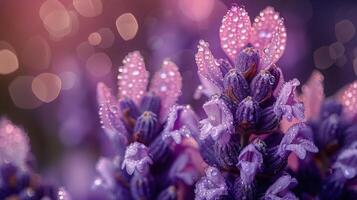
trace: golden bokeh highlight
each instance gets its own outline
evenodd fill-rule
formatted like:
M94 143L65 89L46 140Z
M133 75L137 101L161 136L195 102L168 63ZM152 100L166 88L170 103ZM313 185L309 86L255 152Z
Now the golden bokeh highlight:
M103 5L101 0L73 0L73 5L77 12L84 17L95 17L99 15L103 12Z
M41 6L39 11L40 17L46 30L48 31L51 36L58 39L63 37L71 33L72 29L72 19L69 13L65 7L60 1L56 0L46 0Z
M93 45L91 46L96 46L100 44L102 40L102 37L101 36L98 32L94 32L92 33L88 36L88 40L89 44Z
M44 102L48 103L55 100L58 96L60 92L61 88L61 80L57 75L50 73L42 73L34 78L31 85L32 90L36 97L40 100Z
M19 64L18 59L15 53L7 49L1 49L0 52L0 74L6 75L4 74L9 74L15 71L19 68Z
M125 41L133 39L136 35L138 31L139 26L137 21L135 17L132 13L124 13L116 19L116 26L119 34Z

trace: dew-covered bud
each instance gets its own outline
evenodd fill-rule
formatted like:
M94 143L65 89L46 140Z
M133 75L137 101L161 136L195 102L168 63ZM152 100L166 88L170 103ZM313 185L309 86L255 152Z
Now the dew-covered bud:
M156 164L156 162L165 160L169 155L170 153L169 146L162 137L158 136L160 137L156 137L154 141L150 144L149 149L149 154L150 156L153 160Z
M256 196L256 192L255 185L254 183L250 183L248 184L243 181L239 178L237 178L234 184L233 192L234 194L234 199L239 200L253 200L257 199Z
M238 134L234 134L231 138L226 144L222 144L216 143L213 147L215 154L217 164L220 168L227 169L232 169L238 161L238 157L241 149L239 138L240 140L240 138Z
M208 167L206 170L206 176L201 178L196 184L195 193L195 199L198 200L213 200L220 199L220 197L227 194L228 190L225 180L220 171L216 168L212 167Z
M260 112L258 124L257 125L258 133L266 133L267 131L271 131L277 128L279 125L281 119L274 111L274 106L270 106L270 107L265 108Z
M257 50L252 47L246 47L239 53L236 62L236 67L239 71L243 73L243 74L247 79L251 79L252 78L256 75L260 60L259 53Z
M224 87L224 91L228 97L237 103L241 101L246 97L249 95L249 86L246 80L243 76L238 70L234 69L232 69L224 76L224 80L223 83Z
M154 189L155 184L150 174L145 174L135 173L130 182L130 188L132 196L134 200L148 200L153 198L154 192L155 187Z
M281 84L283 81L282 73L280 69L275 65L271 65L273 66L269 67L268 71L274 79L274 85L273 83L272 88L273 92L278 86L280 82Z
M236 119L239 126L245 129L247 129L254 128L258 121L259 120L260 108L257 102L252 99L252 97L248 96L238 105L238 108L236 112Z
M223 76L224 76L233 68L230 63L227 59L218 59L218 61L217 61L219 65L218 66L218 67L220 70Z
M126 168L127 173L131 175L132 174L136 171L141 173L145 173L150 165L154 163L153 162L150 156L149 157L148 148L143 144L138 142L134 142L129 145L126 149L124 159L122 163L122 169Z
M150 111L156 114L158 114L160 111L161 105L161 101L160 97L152 94L153 93L147 93L149 94L145 95L141 101L141 103L140 108L141 112Z
M137 120L135 125L134 132L134 140L142 143L147 144L152 140L154 136L157 123L157 115L150 111L145 111Z
M140 112L136 105L135 105L134 101L128 98L123 98L125 99L120 100L119 104L122 115L123 121L124 121L126 126L133 127L135 124L135 120L140 116Z
M273 87L276 81L274 76L273 76L268 72L264 70L262 70L258 75L254 77L251 83L251 94L253 98L256 101L260 103L261 103L267 99L271 96L273 91Z

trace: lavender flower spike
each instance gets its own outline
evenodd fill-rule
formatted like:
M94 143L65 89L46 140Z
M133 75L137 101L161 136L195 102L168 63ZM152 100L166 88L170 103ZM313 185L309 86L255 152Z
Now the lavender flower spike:
M294 79L284 84L275 103L274 107L274 111L278 116L282 116L288 118L286 119L290 121L294 118L298 118L296 119L303 120L304 118L304 109L303 104L297 101L295 93L296 87L300 85L300 82L296 79Z
M278 178L267 190L262 200L298 200L298 198L291 192L288 190L296 186L298 183L296 179L291 177L291 176L287 174Z
M319 149L315 146L313 142L309 140L302 137L302 133L306 131L310 128L303 123L298 123L289 128L287 132L282 139L278 149L278 153L283 157L285 153L286 155L288 151L294 152L300 159L304 159L306 157L306 153L309 152L317 153Z
M206 176L200 179L196 184L195 195L196 193L195 200L214 200L219 199L220 196L227 194L227 188L224 177L222 175L220 171L216 168L212 167L208 167L206 170Z
M125 157L122 164L122 169L126 168L127 173L131 175L133 174L135 170L136 170L141 173L145 173L148 167L148 164L152 164L153 162L151 158L149 157L148 153L148 149L145 145L138 142L134 142L127 147L125 153Z

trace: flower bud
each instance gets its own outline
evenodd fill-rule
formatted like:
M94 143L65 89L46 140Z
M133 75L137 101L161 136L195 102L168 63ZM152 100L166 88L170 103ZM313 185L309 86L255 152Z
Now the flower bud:
M169 157L170 153L168 144L161 138L163 137L156 137L156 139L150 144L149 149L149 154L151 158L152 158L155 163L159 161L163 161L167 159Z
M252 200L257 199L256 197L255 184L253 183L248 184L243 181L239 178L237 178L234 184L234 199L239 200Z
M157 200L176 200L177 198L177 196L176 191L177 193L175 186L172 185L170 186L164 190L158 195Z
M135 173L130 182L130 187L132 196L134 200L148 200L153 198L154 190L154 184L155 186L153 179L150 174L145 174Z
M243 73L244 76L249 80L255 76L256 75L259 64L260 59L258 51L252 47L246 47L239 53L236 62L236 69Z
M272 87L273 92L277 87L279 83L279 82L283 82L283 77L280 76L282 76L281 71L276 65L272 65L268 70L268 72L272 75L270 76L274 77L274 85L273 83Z
M134 140L142 143L147 144L153 139L155 132L157 120L157 115L150 111L145 111L137 120L135 125L134 132Z
M160 97L152 94L153 93L148 93L146 96L145 95L141 101L141 105L140 106L141 112L150 111L156 114L158 114L160 111L161 105L161 101Z
M128 98L123 98L119 103L120 109L122 113L122 117L124 122L125 122L126 127L131 131L135 124L135 120L140 116L140 111L132 100Z
M252 96L257 102L261 103L267 99L271 96L273 91L273 87L276 81L274 76L272 76L269 72L262 70L258 75L254 77L251 84L251 88Z
M332 114L327 118L323 120L320 124L318 132L316 135L316 145L320 148L321 148L333 141L337 137L337 133L339 124L339 118L336 114Z
M257 128L259 132L266 133L267 131L271 131L277 128L279 125L281 117L277 116L275 112L274 113L274 109L273 105L262 110L260 113L259 121L257 125Z
M257 102L252 99L252 97L248 96L238 105L238 108L236 112L236 119L239 126L245 129L249 129L254 128L258 121L260 112L260 108Z
M223 83L224 87L224 90L228 97L229 97L234 101L238 103L239 102L249 95L249 86L247 82L241 73L236 70L237 69L232 69L225 75Z
M320 116L323 120L324 119L328 117L333 114L335 114L339 116L341 115L343 107L342 106L339 102L336 101L331 99L327 99L323 104L321 107L320 112Z
M232 67L228 60L224 59L219 59L217 62L219 63L218 67L220 70L223 76L225 76L229 71L230 69L231 71Z

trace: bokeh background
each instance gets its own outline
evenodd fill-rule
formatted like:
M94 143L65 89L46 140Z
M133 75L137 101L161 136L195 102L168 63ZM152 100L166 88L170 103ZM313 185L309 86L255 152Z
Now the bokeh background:
M95 163L99 155L107 155L111 152L106 138L101 130L98 117L95 91L97 82L102 81L109 84L116 93L116 82L117 70L126 54L134 50L140 50L144 57L148 70L153 72L159 69L162 59L169 57L178 64L183 78L183 95L180 99L180 103L190 103L197 109L203 100L193 100L192 96L198 83L194 56L199 38L210 42L214 54L218 57L223 56L223 52L220 48L218 32L221 20L227 9L233 3L244 5L252 20L265 6L272 5L284 18L288 33L287 47L284 55L278 63L283 70L287 80L297 76L304 84L313 70L320 70L325 76L325 91L327 95L332 95L345 85L357 78L357 2L353 0L348 1L304 0L249 0L243 1L237 0L67 0L0 0L0 115L8 117L27 131L31 140L32 149L39 170L68 188L77 197L83 198L94 176Z

